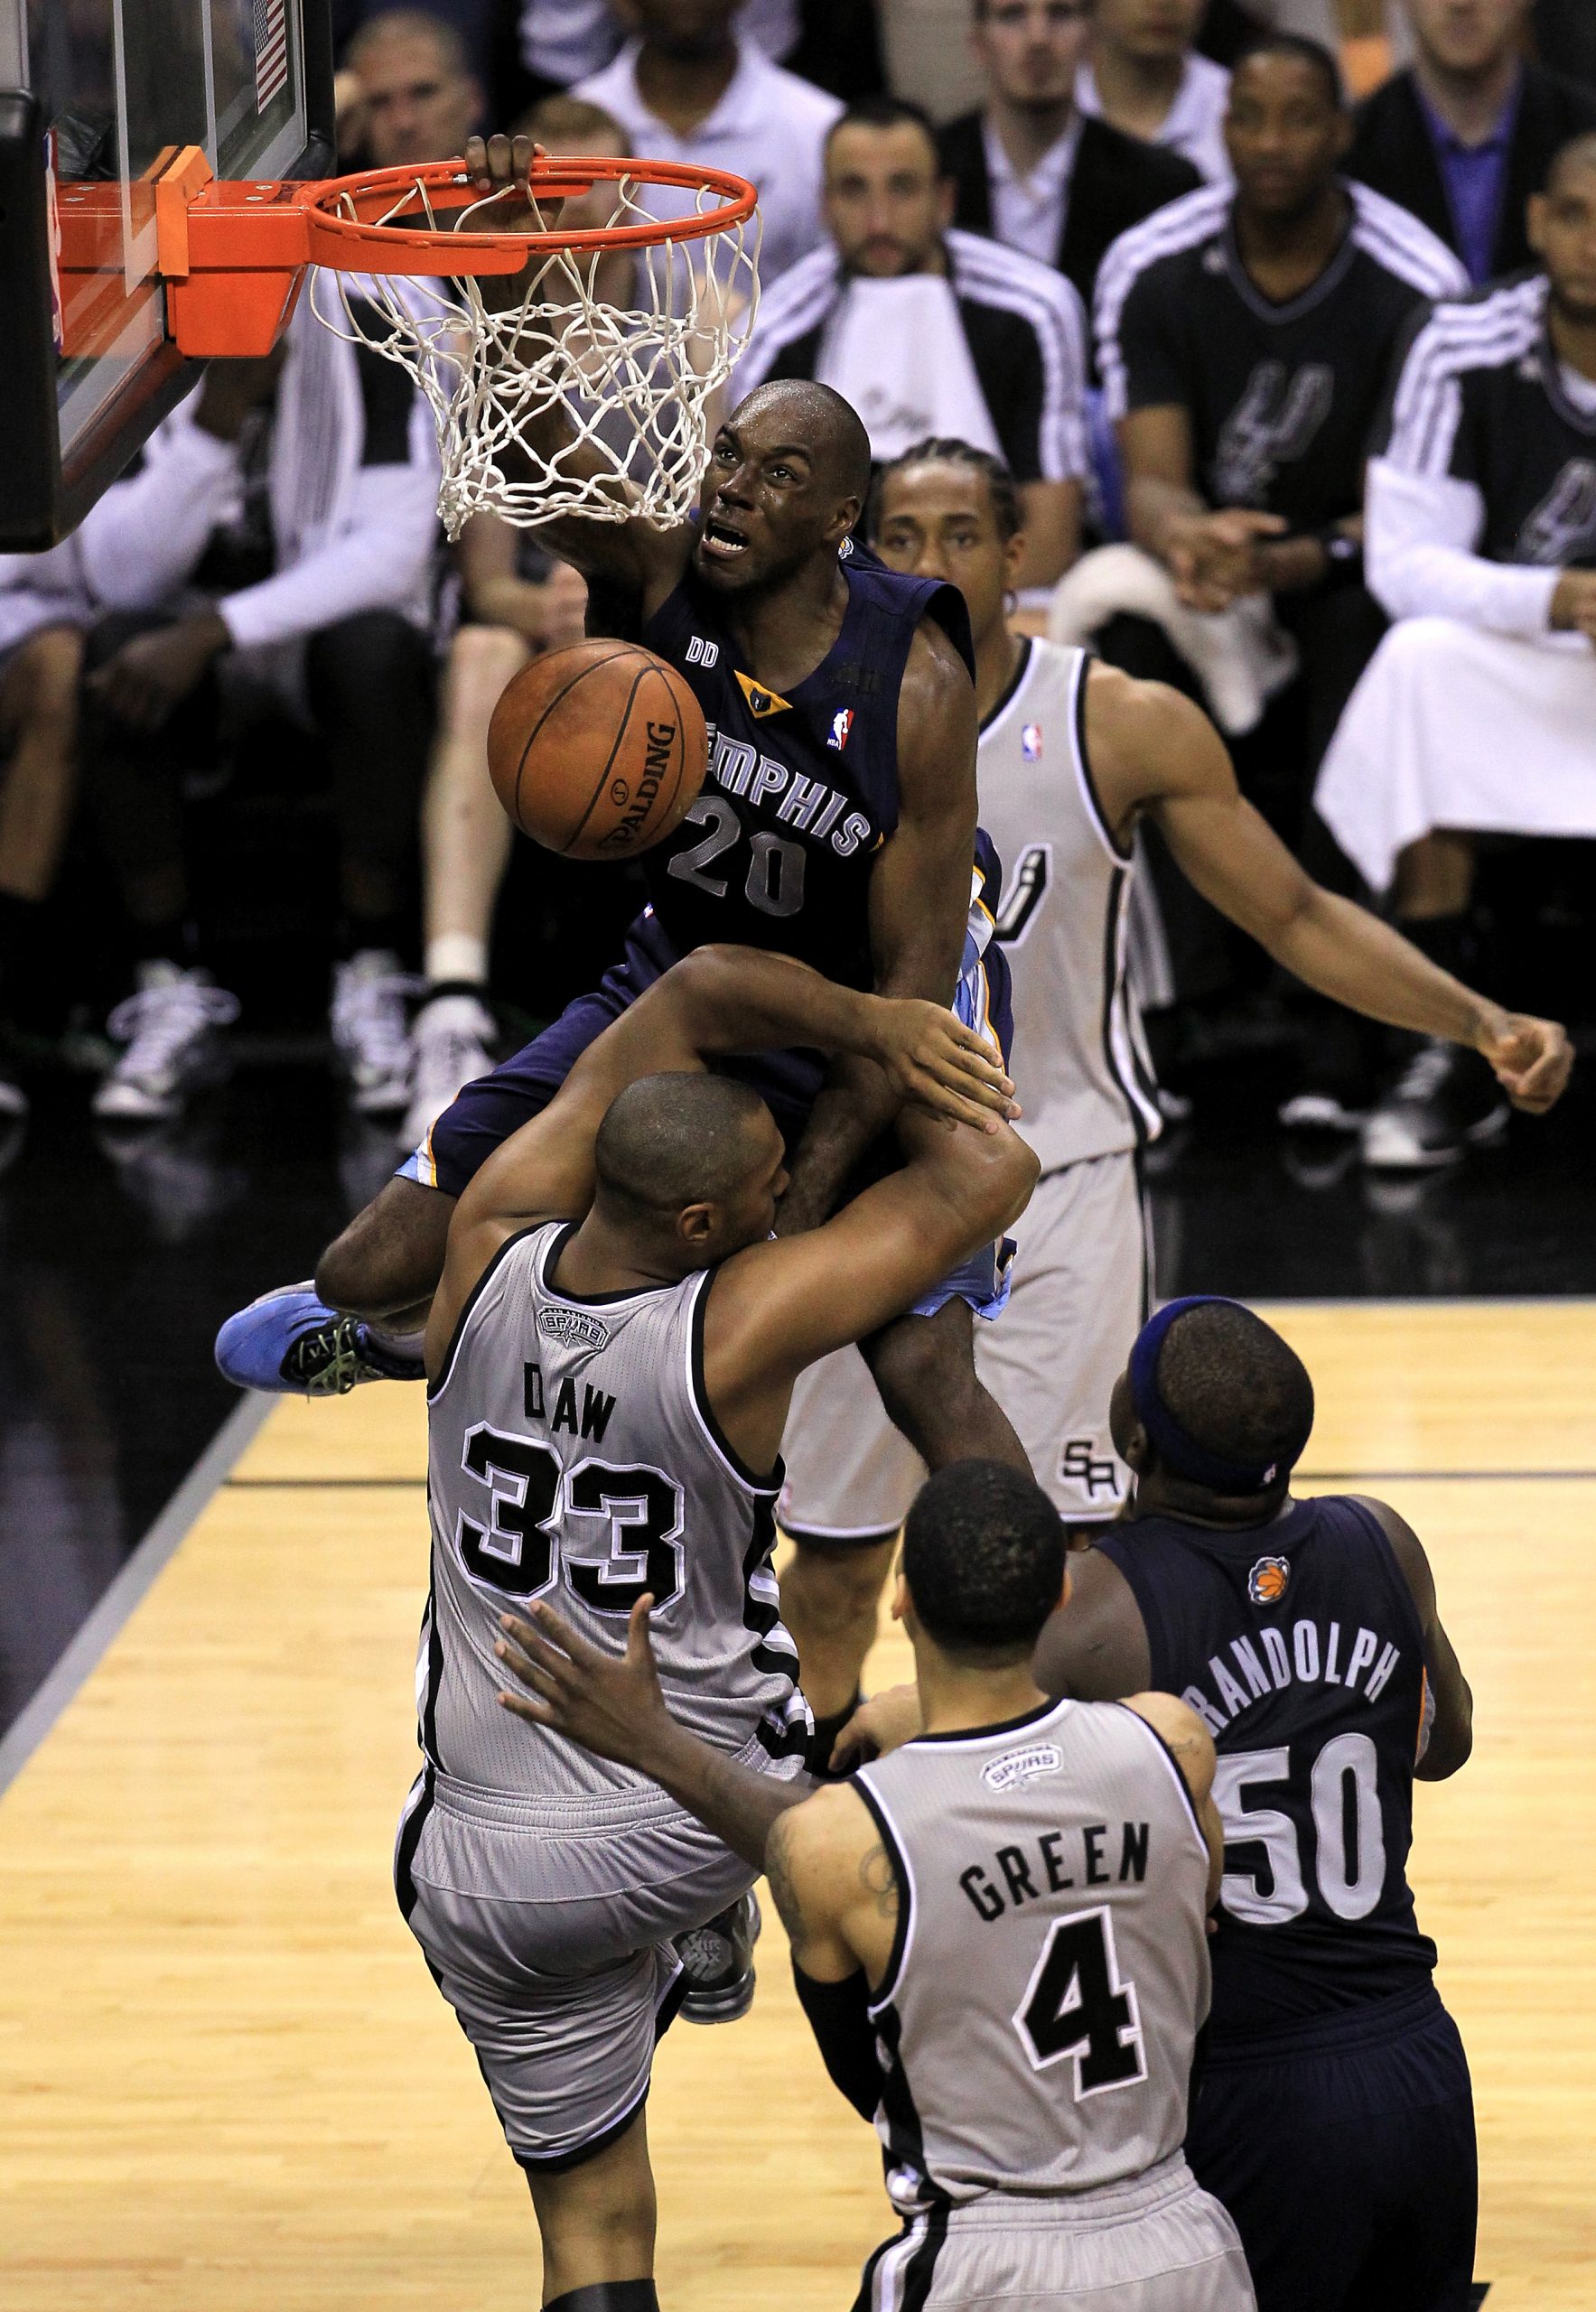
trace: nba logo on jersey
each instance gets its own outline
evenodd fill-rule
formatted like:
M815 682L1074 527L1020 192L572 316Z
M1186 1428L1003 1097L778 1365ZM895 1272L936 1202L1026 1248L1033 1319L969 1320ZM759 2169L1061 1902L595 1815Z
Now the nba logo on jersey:
M1290 1578L1291 1571L1289 1562L1283 1557L1264 1556L1255 1562L1247 1577L1248 1596L1255 1606L1266 1606L1277 1603L1283 1598Z
M1043 749L1041 725L1033 722L1023 724L1021 734L1021 747L1022 758L1026 762L1034 762L1041 760Z
M837 712L834 717L827 743L831 750L840 752L845 749L854 719L854 710L845 708Z

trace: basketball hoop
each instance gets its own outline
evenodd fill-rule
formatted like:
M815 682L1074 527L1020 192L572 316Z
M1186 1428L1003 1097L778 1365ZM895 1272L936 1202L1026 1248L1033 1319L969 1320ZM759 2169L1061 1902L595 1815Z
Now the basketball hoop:
M758 303L756 192L744 180L719 171L611 158L534 159L527 195L551 224L531 232L478 229L521 190L479 197L461 161L381 170L322 182L218 181L198 146L166 151L147 172L168 336L188 358L266 355L291 317L306 269L317 268L312 302L324 323L406 368L426 399L437 426L443 466L439 511L451 538L479 510L528 528L565 515L673 527L695 506L705 461L709 406L745 344ZM121 219L121 188L114 183L75 186L60 200L61 274L69 286L98 275ZM503 311L483 298L482 280L526 273ZM684 214L658 219L644 203L649 191L682 200ZM560 221L571 202L591 205L600 221Z
M757 196L743 180L721 172L639 161L537 158L527 193L549 227L523 233L477 229L521 192L476 197L458 163L381 172L316 187L308 201L314 266L312 302L322 322L404 367L430 404L443 463L439 511L451 538L479 511L528 527L567 515L673 527L696 504L707 449L707 407L743 347L756 310L758 233L745 234ZM504 307L484 296L481 278L513 269L527 277ZM646 192L686 195L686 213L661 220L645 204ZM565 225L559 212L569 203L595 204L602 222ZM433 292L417 276L448 275Z

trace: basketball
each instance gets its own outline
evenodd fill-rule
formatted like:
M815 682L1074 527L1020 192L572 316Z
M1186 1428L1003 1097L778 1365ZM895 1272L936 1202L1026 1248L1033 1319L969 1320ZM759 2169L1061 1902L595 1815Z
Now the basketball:
M489 766L496 792L512 824L541 845L566 858L594 862L624 860L647 849L675 829L702 788L708 764L705 716L683 676L641 647L604 639L590 639L546 654L521 671L507 686L492 713L488 738Z

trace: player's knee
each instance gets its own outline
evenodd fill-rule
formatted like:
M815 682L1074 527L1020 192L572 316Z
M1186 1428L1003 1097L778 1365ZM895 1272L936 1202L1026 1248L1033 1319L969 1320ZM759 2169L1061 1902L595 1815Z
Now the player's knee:
M933 1317L908 1316L896 1320L862 1347L888 1413L912 1439L933 1415L942 1422L978 1390L974 1366L970 1310L962 1301L953 1301Z
M824 1638L854 1629L862 1618L874 1616L894 1537L886 1534L868 1543L829 1543L794 1534L795 1552L782 1578L783 1610L801 1621L806 1635Z

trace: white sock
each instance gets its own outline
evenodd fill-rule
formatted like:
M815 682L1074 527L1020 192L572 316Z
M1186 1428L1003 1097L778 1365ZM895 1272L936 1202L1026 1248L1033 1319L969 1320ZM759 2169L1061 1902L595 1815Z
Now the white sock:
M423 967L429 985L459 981L483 987L488 983L489 952L487 940L466 933L449 932L426 940Z

